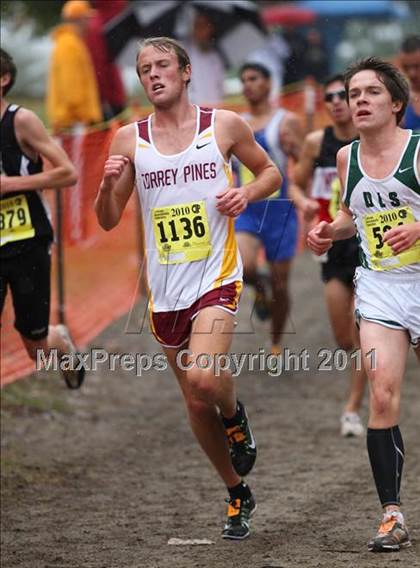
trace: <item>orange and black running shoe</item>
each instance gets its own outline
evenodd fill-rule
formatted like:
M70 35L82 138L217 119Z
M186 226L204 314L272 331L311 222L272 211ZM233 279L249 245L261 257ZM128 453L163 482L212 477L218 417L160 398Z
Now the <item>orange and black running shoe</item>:
M405 525L402 513L398 511L393 511L389 513L385 513L377 534L368 544L368 550L372 552L387 552L398 551L402 548L407 547L411 545L407 528Z
M229 427L225 427L233 467L238 475L242 477L248 474L253 467L256 459L257 453L256 443L252 431L250 427L248 417L244 405L239 401L237 401L237 413L240 419L236 425Z
M254 497L252 495L246 499L233 499L227 500L228 504L227 520L222 532L222 538L226 539L239 540L247 538L250 533L250 520L257 507Z

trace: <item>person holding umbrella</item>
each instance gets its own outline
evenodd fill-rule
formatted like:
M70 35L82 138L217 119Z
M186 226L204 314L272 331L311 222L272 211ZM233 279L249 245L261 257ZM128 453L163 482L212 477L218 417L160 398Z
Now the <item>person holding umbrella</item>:
M250 53L265 45L267 37L267 31L261 19L259 6L253 2L201 0L173 0L169 2L129 2L123 13L107 22L105 29L105 37L110 55L114 58L120 57L133 40L159 36L172 37L180 41L188 53L194 70L189 90L190 101L196 104L211 106L218 106L223 99L225 69L230 68L237 68L246 61ZM107 6L112 2L106 1Z
M234 219L253 201L264 198L281 185L281 175L262 148L255 141L252 131L242 118L230 111L203 109L190 103L188 93L192 70L188 54L178 42L170 38L158 37L145 40L138 51L136 66L140 81L155 111L144 120L119 128L112 142L95 204L96 213L101 226L108 231L117 226L129 198L136 186L141 204L146 240L151 330L163 349L180 385L194 434L227 488L229 495L228 517L222 534L223 538L240 540L248 537L250 519L257 506L249 486L241 480L253 468L257 451L244 406L237 398L232 373L225 367L214 363L226 357L231 345L236 311L242 286L242 265L235 238ZM254 180L239 188L233 186L230 159L233 154L256 176ZM200 363L199 354L207 358L207 366Z
M225 67L222 59L218 51L213 47L213 43L215 30L214 25L211 20L205 13L197 12L194 18L192 33L190 39L185 42L185 47L189 55L194 72L191 78L190 93L190 101L196 104L205 105L213 107L218 105L222 102L224 94L224 85Z

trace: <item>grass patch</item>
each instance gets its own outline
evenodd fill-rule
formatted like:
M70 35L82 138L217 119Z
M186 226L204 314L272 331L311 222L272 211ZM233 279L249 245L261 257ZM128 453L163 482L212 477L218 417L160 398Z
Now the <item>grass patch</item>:
M47 124L45 104L43 99L31 98L27 97L15 96L11 93L7 100L10 103L16 104L23 107L35 112L42 121Z
M24 463L23 459L16 454L11 457L1 457L0 460L2 493L4 498L9 493L13 494L14 491L20 491L28 486L32 489L37 485L49 485L62 483L62 476L39 465L30 464Z
M66 400L62 398L62 393L55 392L49 380L31 379L18 381L4 387L1 391L1 406L2 414L9 412L16 414L23 413L43 413L52 411L65 414L70 412L70 407Z

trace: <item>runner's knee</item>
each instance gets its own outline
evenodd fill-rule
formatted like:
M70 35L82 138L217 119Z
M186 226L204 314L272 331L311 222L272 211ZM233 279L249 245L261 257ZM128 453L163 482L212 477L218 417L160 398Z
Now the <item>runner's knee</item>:
M185 400L188 412L188 413L192 419L200 420L207 416L209 412L214 412L214 405L207 402L198 398L191 392L189 392L186 397Z
M287 302L289 298L289 294L288 290L287 281L278 280L276 279L272 279L272 290L273 298L277 301L285 301Z
M395 399L399 394L396 388L389 382L378 384L377 382L377 377L372 376L376 371L369 372L369 378L371 382L370 387L370 404L372 412L377 416L386 416L395 406Z
M201 368L194 363L194 366L187 370L187 381L191 397L204 401L212 402L216 395L216 382L213 367L207 368Z

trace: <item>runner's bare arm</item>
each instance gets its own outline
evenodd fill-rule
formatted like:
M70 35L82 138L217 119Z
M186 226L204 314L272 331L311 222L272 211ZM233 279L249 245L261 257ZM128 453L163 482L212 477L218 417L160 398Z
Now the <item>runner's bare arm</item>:
M347 166L349 157L350 145L347 145L339 150L337 154L337 169L341 187L341 201L340 210L331 225L334 232L333 240L340 240L349 238L355 235L356 231L352 213L344 203L342 199L346 181Z
M313 173L315 161L319 153L323 134L323 130L318 130L307 135L304 141L299 161L295 165L293 169L292 182L289 188L289 195L296 205L303 213L305 220L311 221L317 213L319 209L319 205L317 201L308 196L309 184Z
M307 189L313 173L316 158L319 154L323 135L323 130L317 130L307 135L304 140L299 161L295 166L293 174L293 180L303 191Z
M302 148L304 137L303 127L302 126L300 120L297 115L291 112L287 112L287 113L282 122L281 121L279 136L280 143L286 155L296 161L299 159Z
M15 127L17 139L23 150L36 156L41 155L49 161L52 166L51 169L33 175L11 176L1 176L1 194L17 191L35 191L50 188L59 188L71 186L77 181L77 177L76 172L68 157L64 151L48 134L41 120L32 111L22 108L17 111L15 118Z
M248 124L240 117L233 112L232 120L230 124L232 140L231 152L254 174L255 178L252 182L248 183L243 186L246 190L249 203L266 198L279 188L282 182L282 178L278 169L270 159L267 154L255 140L252 130Z
M304 138L304 132L300 120L297 115L288 111L280 125L279 140L282 148L288 157L295 161L293 168L295 167L300 157ZM308 210L312 203L313 207L315 214L318 209L318 205L316 201L311 200L304 198L303 194L300 189L292 184L290 184L288 190L289 197L298 207L297 202L299 202L303 205L303 199L309 203ZM305 213L305 219L307 216Z
M219 194L217 208L220 213L230 216L236 216L245 210L248 203L263 199L269 196L281 186L282 178L278 169L270 159L266 153L256 142L250 126L238 115L230 111L221 110L217 112L216 129L216 137L220 148L226 160L233 154L254 174L255 179L239 188L231 187Z
M119 129L116 134L111 144L110 149L109 156L104 166L104 173L95 202L95 210L99 223L104 230L110 230L116 226L119 222L122 214L134 187L135 181L134 159L135 137L134 125L130 124Z

